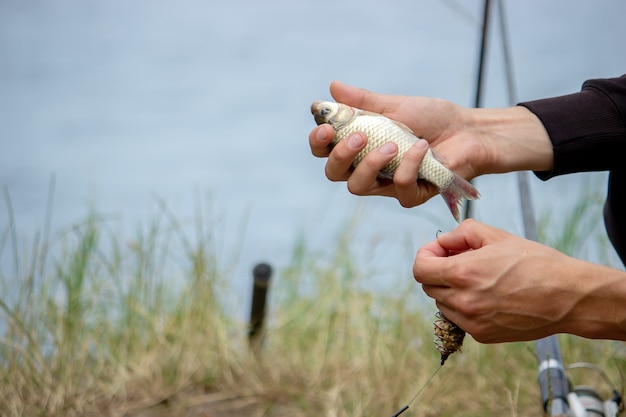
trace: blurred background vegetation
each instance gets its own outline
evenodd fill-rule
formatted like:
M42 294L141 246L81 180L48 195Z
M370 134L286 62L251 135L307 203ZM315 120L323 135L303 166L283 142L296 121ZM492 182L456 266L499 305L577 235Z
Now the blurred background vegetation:
M434 303L425 297L409 276L404 287L389 291L368 290L365 284L376 280L376 272L369 271L349 252L356 223L347 225L324 251L310 249L304 236L294 245L289 266L275 273L271 283L267 322L260 350L249 350L246 321L232 312L229 269L218 256L220 240L210 218L199 216L195 221L194 235L190 237L167 207L159 205L159 215L130 240L121 242L109 223L93 211L80 224L52 237L46 235L46 227L26 245L19 243L12 220L0 227L0 254L14 260L0 271L1 298L0 305L0 407L3 416L67 415L156 416L388 416L406 404L439 365L439 355L433 344ZM534 346L531 342L483 346L467 337L462 353L454 354L408 410L406 416L430 416L539 415L541 411ZM586 340L571 336L559 336L565 363L587 361L603 367L616 385L623 385L626 350L624 343ZM600 199L586 196L572 211L562 235L543 236L544 240L576 256L590 239L606 239L598 228Z

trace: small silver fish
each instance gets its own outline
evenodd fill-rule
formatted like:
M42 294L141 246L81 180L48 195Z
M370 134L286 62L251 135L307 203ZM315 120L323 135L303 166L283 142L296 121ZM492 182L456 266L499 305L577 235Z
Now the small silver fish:
M398 154L379 172L379 177L391 179L401 160L403 155L418 139L408 127L403 124L376 113L366 111L343 104L332 102L315 101L311 106L311 111L318 125L326 123L332 126L335 131L335 136L331 146L333 146L354 132L362 132L369 138L366 146L357 156L353 162L353 166L357 166L367 153L387 142L395 142L398 147ZM449 170L437 160L429 148L419 168L418 177L427 181L437 187L439 191L457 222L460 221L459 209L463 199L469 199L474 200L480 197L479 193L468 181Z

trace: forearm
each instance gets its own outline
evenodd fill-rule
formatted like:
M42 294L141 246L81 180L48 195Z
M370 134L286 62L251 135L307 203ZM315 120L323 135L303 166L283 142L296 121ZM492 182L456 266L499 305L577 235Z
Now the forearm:
M524 107L517 106L508 108L492 109L482 109L468 108L464 109L464 119L472 134L479 138L483 141L487 153L483 156L484 162L480 173L500 173L525 170L542 171L551 170L553 162L553 155L552 144L547 132L538 117Z
M569 297L571 303L561 319L563 327L562 332L574 334L588 338L621 340L626 341L626 272L579 260L572 260L565 271L570 276L572 285L564 286L563 289Z

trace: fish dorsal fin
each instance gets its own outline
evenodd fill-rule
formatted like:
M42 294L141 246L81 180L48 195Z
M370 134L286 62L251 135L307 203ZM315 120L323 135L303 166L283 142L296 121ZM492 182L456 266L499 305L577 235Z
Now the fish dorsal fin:
M413 135L415 135L414 133L409 127L402 123L398 121L392 119L388 119L395 124L401 129ZM377 113L373 112L359 109L359 115L369 116L376 117L387 117Z

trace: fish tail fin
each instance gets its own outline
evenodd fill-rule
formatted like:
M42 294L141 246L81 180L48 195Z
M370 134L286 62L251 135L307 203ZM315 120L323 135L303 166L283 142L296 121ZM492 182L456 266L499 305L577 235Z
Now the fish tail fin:
M470 182L455 174L453 179L449 186L439 191L445 201L456 221L460 223L460 207L463 200L475 200L480 198L480 195L478 191Z

